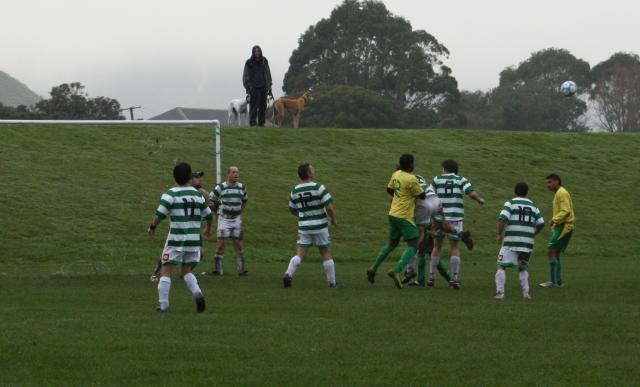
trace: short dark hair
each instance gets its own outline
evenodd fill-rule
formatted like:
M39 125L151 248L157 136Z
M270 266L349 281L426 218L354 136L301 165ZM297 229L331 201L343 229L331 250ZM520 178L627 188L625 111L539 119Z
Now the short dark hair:
M557 181L559 185L562 185L562 182L560 176L554 173L552 173L546 177L546 179L551 180Z
M414 159L413 155L409 154L404 154L400 157L399 161L399 165L401 170L405 171L409 171L411 170L414 163Z
M188 163L180 163L174 167L173 171L173 175L175 180L178 185L185 185L190 180L192 176L192 172L191 167Z
M449 159L442 162L441 165L445 171L449 173L453 173L457 174L458 172L458 164L455 160L451 159Z
M516 183L514 191L517 196L525 197L528 193L528 187L527 183L523 182Z
M308 178L311 164L309 163L304 163L298 166L298 175L301 180L304 180Z

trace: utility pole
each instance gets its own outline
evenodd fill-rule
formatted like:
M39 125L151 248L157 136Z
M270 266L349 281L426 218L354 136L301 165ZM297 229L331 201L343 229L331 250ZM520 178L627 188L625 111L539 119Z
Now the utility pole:
M133 122L134 119L133 110L142 108L140 107L142 106L131 106L131 107L120 109L119 112L122 112L128 110L130 113L130 118Z

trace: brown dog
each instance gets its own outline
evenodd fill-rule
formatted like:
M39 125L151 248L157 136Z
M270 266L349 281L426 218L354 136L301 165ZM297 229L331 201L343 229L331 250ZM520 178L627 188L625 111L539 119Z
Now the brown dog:
M284 120L286 112L288 109L294 114L293 121L293 126L297 128L303 115L306 101L313 100L309 91L305 91L301 97L294 99L280 98L274 102L274 124L280 126Z

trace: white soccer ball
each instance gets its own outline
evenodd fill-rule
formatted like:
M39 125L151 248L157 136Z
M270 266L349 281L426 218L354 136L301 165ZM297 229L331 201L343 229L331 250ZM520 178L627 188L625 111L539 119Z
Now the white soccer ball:
M560 91L563 95L567 96L571 96L575 94L577 91L577 86L575 82L568 80L570 81L565 81L560 87Z

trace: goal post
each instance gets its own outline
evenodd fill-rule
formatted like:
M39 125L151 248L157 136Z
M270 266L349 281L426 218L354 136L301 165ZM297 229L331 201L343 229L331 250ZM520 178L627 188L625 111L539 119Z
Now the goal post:
M221 128L219 120L0 120L0 125L90 125L135 125L139 126L156 125L213 125L215 134L215 148L216 170L216 184L221 182Z

